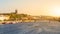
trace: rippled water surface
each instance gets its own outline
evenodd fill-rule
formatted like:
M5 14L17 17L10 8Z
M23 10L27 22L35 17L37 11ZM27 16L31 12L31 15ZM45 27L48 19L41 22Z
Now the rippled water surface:
M8 24L0 25L0 34L60 34L60 22L54 22L56 21L52 22L54 21L48 22L49 21L45 22L41 21L42 22L36 22L32 23L34 22L24 23L20 23L12 24Z

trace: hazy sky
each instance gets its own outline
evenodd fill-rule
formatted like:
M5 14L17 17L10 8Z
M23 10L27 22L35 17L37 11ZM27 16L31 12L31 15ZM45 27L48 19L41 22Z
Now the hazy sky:
M60 7L60 0L0 0L0 10L1 14L3 11L4 13L9 12L14 12L15 9L19 10L18 11L18 13L24 13L32 15L52 15L52 13L51 12L54 7Z

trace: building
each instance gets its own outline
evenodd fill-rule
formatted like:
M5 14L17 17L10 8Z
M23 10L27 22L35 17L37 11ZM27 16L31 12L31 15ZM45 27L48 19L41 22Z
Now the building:
M16 12L6 13L0 13L0 15L8 15L13 14L17 14L17 10L14 11Z
M9 16L0 15L0 21L8 20L9 18Z
M17 14L17 10L14 11L16 12L6 13L0 13L0 20L7 20L11 17L9 15L13 14Z

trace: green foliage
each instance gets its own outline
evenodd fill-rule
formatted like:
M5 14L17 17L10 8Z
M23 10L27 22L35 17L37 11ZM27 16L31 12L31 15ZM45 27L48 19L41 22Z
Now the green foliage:
M10 17L11 21L12 20L22 19L22 17L27 17L27 14L11 14Z

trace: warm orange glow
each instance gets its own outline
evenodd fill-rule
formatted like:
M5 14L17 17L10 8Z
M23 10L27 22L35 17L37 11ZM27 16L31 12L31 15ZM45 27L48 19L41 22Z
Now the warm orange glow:
M10 17L1 15L0 18L0 20L4 21L2 20L8 20L9 18Z
M51 16L59 17L60 15L60 8L59 7L55 7L51 10L50 14L51 12Z

